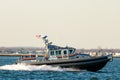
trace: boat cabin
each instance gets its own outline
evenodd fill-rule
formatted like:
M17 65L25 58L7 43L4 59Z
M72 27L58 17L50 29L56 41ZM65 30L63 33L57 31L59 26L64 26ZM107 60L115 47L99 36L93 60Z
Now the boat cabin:
M53 60L62 59L68 59L72 56L74 56L75 50L74 48L58 48L60 49L55 49L49 50L49 54L48 52L49 56L49 60Z

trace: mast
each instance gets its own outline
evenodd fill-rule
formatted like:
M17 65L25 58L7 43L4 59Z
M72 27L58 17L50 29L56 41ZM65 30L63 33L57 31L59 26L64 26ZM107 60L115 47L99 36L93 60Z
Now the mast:
M42 38L44 42L45 48L46 51L45 51L47 55L49 51L48 46L48 41L47 36L43 36Z
M45 48L45 52L44 60L47 60L45 58L47 58L49 54L49 45L51 45L53 43L48 41L50 40L47 39L47 35L45 36L42 37L42 38L44 42Z

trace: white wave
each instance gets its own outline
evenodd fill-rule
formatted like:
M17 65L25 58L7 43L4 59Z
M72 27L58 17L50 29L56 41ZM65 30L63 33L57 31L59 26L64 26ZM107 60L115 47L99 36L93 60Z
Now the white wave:
M64 68L56 67L45 65L38 66L32 65L16 64L10 64L12 65L8 65L0 66L0 70L14 70L18 71L16 70L27 71L39 71L37 70L44 71L81 71L76 69L70 68Z
M64 72L65 71L83 71L83 70L72 68L62 68Z
M54 67L46 65L36 66L31 65L17 64L11 64L13 65L8 65L0 66L0 70L17 70L30 71L42 70L47 71L64 71L59 67Z

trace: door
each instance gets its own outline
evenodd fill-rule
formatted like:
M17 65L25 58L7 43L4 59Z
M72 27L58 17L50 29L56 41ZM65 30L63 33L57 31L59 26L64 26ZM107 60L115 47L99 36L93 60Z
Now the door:
M68 50L63 50L62 53L62 59L69 59L68 52Z

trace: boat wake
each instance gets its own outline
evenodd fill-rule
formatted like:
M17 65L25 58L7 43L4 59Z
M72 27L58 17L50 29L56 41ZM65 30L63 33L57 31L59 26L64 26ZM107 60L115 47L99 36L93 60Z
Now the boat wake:
M64 68L56 67L45 65L37 66L31 65L17 64L12 64L10 65L6 65L0 66L0 70L12 70L19 71L17 70L26 71L80 71L80 70L69 68Z

